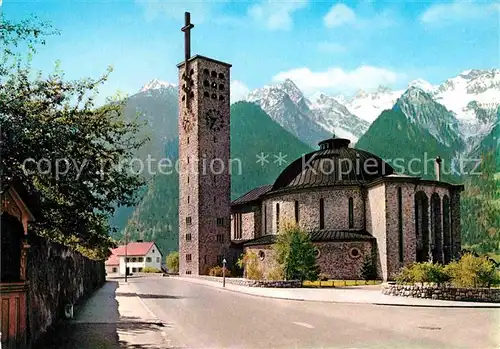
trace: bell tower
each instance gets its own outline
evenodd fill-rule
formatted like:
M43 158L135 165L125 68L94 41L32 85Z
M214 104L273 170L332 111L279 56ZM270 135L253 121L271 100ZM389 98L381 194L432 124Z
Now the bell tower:
M231 190L230 163L230 64L199 55L191 57L190 48L190 31L194 26L190 21L190 14L185 12L185 25L182 29L185 36L185 60L177 65L179 74L179 275L205 275L212 266L222 266L222 260L229 255L230 237L230 196Z

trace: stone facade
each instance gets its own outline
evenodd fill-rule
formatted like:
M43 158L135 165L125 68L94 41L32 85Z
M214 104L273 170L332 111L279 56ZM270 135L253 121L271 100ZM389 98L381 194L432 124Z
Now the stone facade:
M321 273L326 275L331 279L356 280L363 279L361 272L365 256L371 257L372 249L372 243L369 241L351 241L347 242L330 242L314 243L319 252L317 259L317 263L320 268ZM246 251L250 251L254 253L258 256L263 253L264 258L258 260L265 277L270 272L275 265L275 255L270 245L262 245L260 246L253 246L245 248Z
M185 71L184 63L179 65L179 107L179 250L180 254L179 271L180 275L190 274L195 275L208 273L209 268L220 264L222 258L229 253L230 237L230 121L230 65L200 56L194 56L188 63L188 79L183 78ZM188 108L186 104L187 93L186 86L190 81L192 82Z
M261 236L262 226L262 213L261 209L259 205L251 206L246 210L240 210L231 214L231 240L237 241L240 240L249 240Z
M263 201L263 211L266 210L265 216L266 225L261 233L264 235L271 233L276 235L278 226L288 222L295 222L295 201L297 201L299 209L298 218L298 223L300 227L308 231L320 230L320 199L323 199L324 205L324 230L333 230L363 229L365 224L365 210L361 187L354 187L347 188L338 188L316 189L291 193L269 197ZM349 228L349 198L353 198L353 226ZM279 204L279 221L277 218L277 210Z
M419 298L424 298L441 300L462 301L487 302L500 303L500 288L459 288L436 286L399 285L389 284L383 285L382 293L386 295Z

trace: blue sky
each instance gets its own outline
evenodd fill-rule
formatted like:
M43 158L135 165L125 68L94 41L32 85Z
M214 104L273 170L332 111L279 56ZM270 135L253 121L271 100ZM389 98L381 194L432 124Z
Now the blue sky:
M381 84L394 88L402 88L414 79L421 78L436 84L469 68L488 69L500 66L500 4L492 2L452 1L447 2L417 1L296 1L158 1L64 1L4 0L0 10L6 18L18 21L34 13L42 19L51 21L61 32L60 36L50 38L35 60L35 66L47 72L53 68L55 60L60 60L68 78L97 77L110 65L115 67L110 79L101 91L108 96L118 90L131 94L153 78L173 82L177 81L176 64L183 60L183 35L180 30L184 20L184 11L189 10L195 27L192 32L192 53L213 57L233 64L232 73L234 100L243 95L246 91L287 78L294 80L306 93L322 92L351 94L360 89L371 90Z

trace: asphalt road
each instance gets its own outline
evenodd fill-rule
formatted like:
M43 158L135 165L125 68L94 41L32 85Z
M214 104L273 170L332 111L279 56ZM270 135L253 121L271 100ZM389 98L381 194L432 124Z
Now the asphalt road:
M475 349L500 348L500 310L495 309L429 308L310 302L271 299L246 295L198 284L167 278L150 277L130 279L141 295L142 302L166 325L163 329L171 348L361 348L471 348Z

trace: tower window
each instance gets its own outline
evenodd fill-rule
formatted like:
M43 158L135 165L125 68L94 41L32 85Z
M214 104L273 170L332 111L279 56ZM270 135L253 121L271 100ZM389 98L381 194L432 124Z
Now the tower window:
M215 184L217 182L216 179L216 175L213 175L213 183Z
M190 75L193 75L194 74L194 70L192 68L190 71Z
M217 234L216 238L217 242L222 243L224 242L224 235L222 234Z
M191 225L192 223L192 219L189 215L187 218L186 216L186 223L187 225Z
M190 160L188 156L187 158L187 164L191 163L190 162Z
M216 89L217 89L217 83L216 82L212 82L211 87L211 88Z
M214 143L217 143L217 139L215 135L213 139Z
M211 73L211 76L215 78L217 77L217 72L213 70Z
M204 80L203 83L204 87L209 87L210 85L210 84L208 80Z
M353 199L351 196L348 201L348 215L349 215L348 219L349 229L355 228L354 227L354 214Z
M299 221L299 202L297 201L295 201L295 220L297 224Z
M324 229L324 200L322 197L320 200L319 214L320 216L320 229Z
M280 206L278 202L276 205L276 232L279 232L280 214Z
M221 227L224 226L224 218L222 217L220 217L216 219L216 222L217 226Z
M187 144L189 144L189 137L187 137Z
M191 241L192 237L191 233L187 233L186 236L186 241Z
M185 95L182 96L182 101L185 101Z
M225 78L224 74L223 73L219 73L218 75L219 79L220 79L224 80Z
M203 71L204 75L208 75L207 76L210 74L208 69L204 69Z
M190 91L190 97L193 98L194 96L194 92L192 91Z
M215 93L211 95L211 98L215 100L217 99L217 95Z
M187 202L189 205L190 201L190 196L188 196L187 198Z
M223 84L219 84L219 90L224 91L225 88Z
M225 100L224 96L220 95L219 98L220 101L224 101Z
M203 95L205 96L203 97L210 97L210 96L209 92L205 91Z
M192 255L190 254L186 254L186 262L191 262L192 260Z

